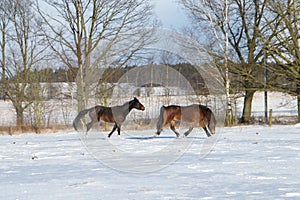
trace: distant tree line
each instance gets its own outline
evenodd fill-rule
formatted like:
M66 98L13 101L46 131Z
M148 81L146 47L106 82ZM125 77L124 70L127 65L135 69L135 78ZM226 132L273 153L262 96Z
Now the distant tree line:
M75 82L78 74L78 68L62 68L56 69L50 68L40 69L41 70L36 69L27 73L27 79L21 82L27 81L29 84L34 82L45 83L73 82ZM169 67L177 71L187 80L194 90L196 94L200 94L205 95L209 94L207 87L206 89L205 83L200 73L196 69L195 67L190 64L186 63L181 63L177 64L169 65ZM127 73L130 70L141 66L125 66L120 68L115 68L111 67L104 70L102 77L106 77L106 83L117 83L123 75ZM12 76L5 81L12 82L16 82L18 77ZM5 94L1 90L1 99L5 98ZM0 83L4 82L1 78ZM98 78L101 80L101 77Z

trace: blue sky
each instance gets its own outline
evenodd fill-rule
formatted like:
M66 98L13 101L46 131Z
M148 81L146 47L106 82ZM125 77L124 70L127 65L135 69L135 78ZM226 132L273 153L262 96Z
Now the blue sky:
M162 23L162 26L166 28L173 28L180 29L184 27L188 22L189 21L182 6L177 3L176 0L152 0L154 4L154 9L155 13L159 19Z

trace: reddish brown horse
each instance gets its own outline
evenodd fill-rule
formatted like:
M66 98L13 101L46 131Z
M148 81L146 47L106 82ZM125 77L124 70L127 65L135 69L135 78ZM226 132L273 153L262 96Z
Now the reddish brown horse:
M137 98L134 98L134 99L120 106L109 107L101 106L97 106L87 109L80 111L78 115L76 117L73 122L73 127L74 127L76 131L78 128L78 124L81 118L88 113L91 120L92 121L87 124L86 125L87 129L87 133L93 125L93 124L98 122L101 120L105 122L115 123L114 124L114 126L112 130L108 135L109 138L117 128L118 134L120 137L120 132L122 123L125 121L126 117L133 108L137 109L138 110L145 110L145 107L141 104Z
M172 105L165 107L167 106L162 106L160 110L160 115L157 124L157 129L156 136L160 135L162 129L165 125L170 124L170 129L175 133L177 137L181 137L180 136L179 132L176 131L175 126L176 121L180 121L189 123L190 125L190 129L183 134L187 137L192 130L193 130L194 126L198 126L202 127L205 131L207 136L209 137L213 134L215 133L216 121L215 117L213 113L208 107L202 105L196 104L192 104L194 105L184 106Z

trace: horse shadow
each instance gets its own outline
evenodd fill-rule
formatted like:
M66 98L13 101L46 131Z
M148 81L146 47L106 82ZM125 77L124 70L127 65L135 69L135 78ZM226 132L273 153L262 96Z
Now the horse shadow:
M125 139L136 140L144 140L159 139L173 139L177 137L171 136L158 137L152 136L130 136L132 137L128 137Z
M128 137L125 139L134 140L145 140L160 139L182 139L197 140L203 140L207 138L205 137L195 137L197 136L191 137L187 137L179 138L175 136L158 136L160 137L154 136L131 136L133 137Z

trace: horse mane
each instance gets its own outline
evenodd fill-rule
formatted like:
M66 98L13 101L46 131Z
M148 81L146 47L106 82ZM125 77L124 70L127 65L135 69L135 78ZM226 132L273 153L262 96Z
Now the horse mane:
M123 113L127 113L131 111L133 107L132 107L134 103L136 100L137 99L133 99L133 100L128 101L120 105L118 105L111 107L107 107L110 109L112 109L112 111L116 111L120 109L122 112Z

